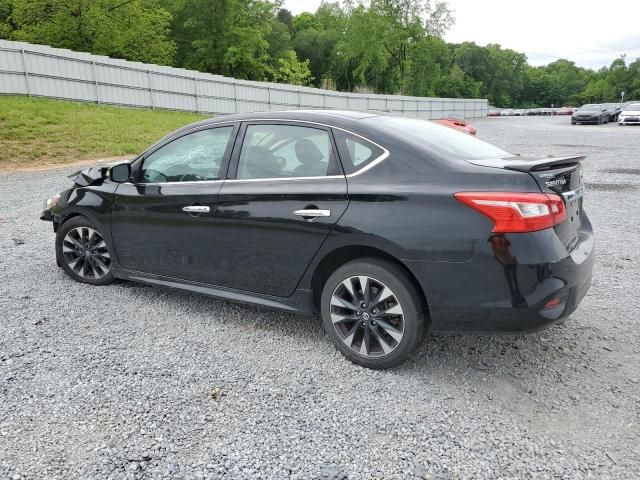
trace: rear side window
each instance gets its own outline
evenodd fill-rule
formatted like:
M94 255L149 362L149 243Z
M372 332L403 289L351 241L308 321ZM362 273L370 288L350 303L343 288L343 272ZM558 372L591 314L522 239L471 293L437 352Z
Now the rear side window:
M334 135L344 170L347 175L356 172L378 158L384 153L383 149L360 137L340 130L335 130Z
M304 126L271 124L261 124L257 125L248 125L238 162L237 179L293 178L320 177L339 173L333 152L329 131L322 129Z
M473 160L514 157L513 155L493 145L467 134L448 127L424 120L402 117L380 116L375 118L376 126L400 137L406 141L420 146L446 158L465 160Z

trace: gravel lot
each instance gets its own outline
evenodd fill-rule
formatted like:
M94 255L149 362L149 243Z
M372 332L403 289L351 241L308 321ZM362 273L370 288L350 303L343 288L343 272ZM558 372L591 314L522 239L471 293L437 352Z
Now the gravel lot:
M127 282L97 288L75 283L55 266L51 224L38 220L43 198L69 186L69 168L39 172L0 174L0 478L185 478L407 479L546 478L635 478L640 473L640 344L638 334L640 303L640 164L640 128L609 126L570 126L567 116L478 119L480 137L522 154L585 153L586 207L598 236L598 256L593 287L566 324L524 337L444 337L428 340L406 365L391 371L370 371L347 362L323 336L320 321Z

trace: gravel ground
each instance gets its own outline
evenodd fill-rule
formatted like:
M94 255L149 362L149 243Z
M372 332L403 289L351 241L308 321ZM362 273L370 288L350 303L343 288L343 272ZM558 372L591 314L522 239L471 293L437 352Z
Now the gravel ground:
M390 371L370 371L347 362L324 337L318 319L290 315L122 281L108 287L92 287L73 282L55 265L51 224L37 220L43 198L68 186L68 169L0 175L0 478L128 478L135 479L180 478L412 479L633 478L640 472L640 346L637 333L640 300L640 203L639 128L608 126L570 126L568 117L478 119L479 136L521 154L585 153L586 207L598 236L598 256L593 285L580 307L564 325L523 337L444 337L428 340L404 366Z

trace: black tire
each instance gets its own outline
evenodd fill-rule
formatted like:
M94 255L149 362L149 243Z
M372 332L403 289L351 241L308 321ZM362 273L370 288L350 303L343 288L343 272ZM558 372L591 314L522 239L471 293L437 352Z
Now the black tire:
M70 219L62 224L59 228L56 234L56 258L58 263L70 277L79 282L94 285L106 285L113 282L114 278L111 266L112 251L106 240L99 230L85 217L81 216L77 216ZM89 238L86 239L87 250L90 250L86 261L87 265L86 269L78 263L82 262L83 266L86 260L77 252L67 253L63 251L71 246L68 241L64 241L69 233L78 229L81 231L93 231L97 233L100 238L104 242L104 246L100 247L101 243L97 241L98 237L93 236L95 244L91 249L91 243ZM77 271L72 267L73 259L80 257L80 261L75 265L80 267ZM78 271L83 272L82 276ZM91 253L92 248L95 253ZM101 266L96 263L99 261Z
M571 125L576 125L576 121L572 120L571 121Z
M422 297L405 272L397 265L389 261L373 258L363 258L345 264L337 269L325 282L321 298L321 311L325 331L339 351L351 361L366 368L379 369L391 368L405 361L408 357L419 345L425 336L427 328L427 313ZM338 289L343 289L344 282L359 276L369 277L367 284L373 286L373 292L381 290L375 286L381 284L393 293L386 305L395 305L396 299L402 313L400 319L394 319L403 323L401 340L395 341L385 335L387 330L381 327L382 323L377 325L372 313L370 321L372 325L362 326L365 313L359 313L359 319L340 327L335 326L332 317L336 307L332 302ZM364 355L355 351L353 340L350 347L338 332L340 328L357 329L362 333L359 349L364 342L364 328L374 330L383 334L371 333L371 355ZM378 339L382 336L395 344L390 353L373 351L376 344L384 350L381 344L390 345ZM386 306L380 308L378 321L392 321L382 311ZM371 307L385 305L385 302L375 304L372 300ZM352 334L350 337L357 341ZM389 310L397 308L392 306Z

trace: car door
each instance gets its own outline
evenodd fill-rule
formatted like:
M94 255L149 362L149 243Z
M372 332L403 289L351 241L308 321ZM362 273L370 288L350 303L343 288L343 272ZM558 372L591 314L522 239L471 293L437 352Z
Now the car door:
M134 181L120 184L115 192L111 223L112 241L119 265L127 270L205 283L216 283L215 270L211 269L210 247L216 234L215 221L216 200L228 167L228 163L238 125L226 124L214 128L210 127L190 131L162 145L134 163Z
M221 286L285 298L293 293L307 267L335 224L345 211L348 203L346 179L340 167L330 129L319 125L296 122L265 122L243 123L232 157L229 178L225 181L219 193L216 212L217 228L216 268Z

